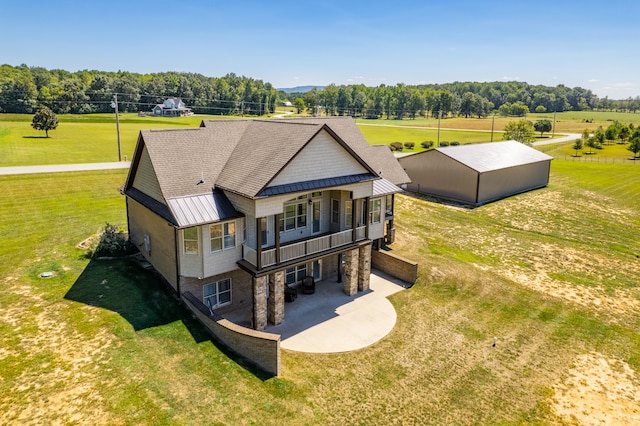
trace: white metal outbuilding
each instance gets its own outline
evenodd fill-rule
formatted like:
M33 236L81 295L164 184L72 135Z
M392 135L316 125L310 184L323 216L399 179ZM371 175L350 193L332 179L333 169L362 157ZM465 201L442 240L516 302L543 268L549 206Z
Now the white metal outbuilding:
M554 158L516 141L501 142L443 147L399 158L399 162L411 179L412 183L407 185L407 190L474 205L480 205L516 194L547 186L549 179L550 162Z

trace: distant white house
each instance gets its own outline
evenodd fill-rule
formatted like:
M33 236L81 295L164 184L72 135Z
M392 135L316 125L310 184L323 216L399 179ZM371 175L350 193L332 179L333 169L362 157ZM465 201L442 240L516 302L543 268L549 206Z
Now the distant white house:
M187 116L194 115L190 108L187 108L181 99L173 97L175 98L169 98L164 101L163 104L159 104L154 107L152 111L152 116L168 116L172 117Z
M294 105L289 101L283 101L282 104L282 106L287 107L291 107Z

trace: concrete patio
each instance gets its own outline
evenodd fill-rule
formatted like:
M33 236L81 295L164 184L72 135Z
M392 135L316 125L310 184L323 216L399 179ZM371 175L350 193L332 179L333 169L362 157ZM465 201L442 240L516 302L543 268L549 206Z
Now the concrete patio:
M312 353L331 353L353 351L370 345L380 340L392 330L396 321L396 312L387 297L406 288L406 284L373 269L371 275L370 290L348 297L343 291L343 284L330 280L324 280L316 283L316 290L314 294L299 294L296 300L285 304L285 320L281 325L267 327L265 331L281 335L281 348L294 351Z

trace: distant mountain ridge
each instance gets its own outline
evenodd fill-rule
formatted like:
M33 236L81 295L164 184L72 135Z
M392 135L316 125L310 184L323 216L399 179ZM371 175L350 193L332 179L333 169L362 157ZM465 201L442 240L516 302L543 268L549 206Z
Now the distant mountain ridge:
M319 90L324 90L326 86L307 85L305 86L298 86L290 88L277 88L277 90L282 91L286 93L305 93L309 91L314 88L318 89Z

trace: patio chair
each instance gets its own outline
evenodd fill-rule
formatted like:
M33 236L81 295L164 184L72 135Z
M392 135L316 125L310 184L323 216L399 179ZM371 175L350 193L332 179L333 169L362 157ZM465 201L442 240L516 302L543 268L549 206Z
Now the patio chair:
M311 276L305 276L301 281L301 285L303 294L313 294L315 291L315 281L313 277Z
M292 302L296 299L298 294L298 290L295 288L291 287L287 284L285 284L284 289L284 294L285 302Z

